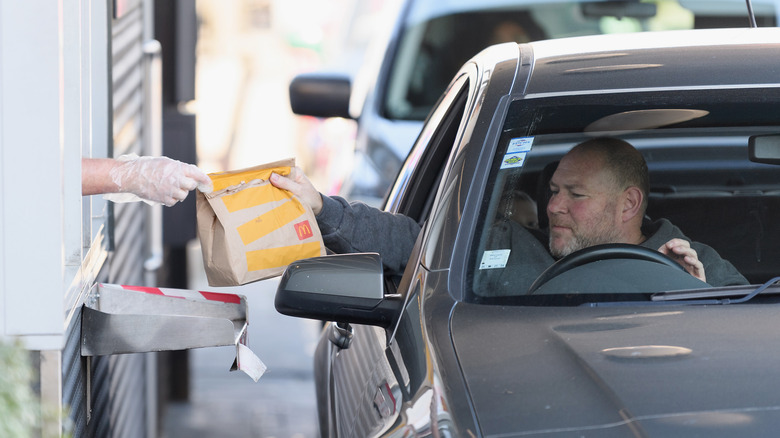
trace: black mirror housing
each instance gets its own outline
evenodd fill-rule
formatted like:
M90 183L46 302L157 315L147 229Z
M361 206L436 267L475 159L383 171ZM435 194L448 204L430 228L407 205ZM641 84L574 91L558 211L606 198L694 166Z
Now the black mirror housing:
M289 265L282 276L275 297L275 306L278 312L290 316L329 321L374 325L385 327L389 327L400 311L402 299L384 297L384 279L382 263L379 255L375 253L333 255L300 260Z
M340 73L306 73L297 75L289 85L289 96L291 108L295 114L312 116L325 118L332 117L352 118L349 113L349 106L351 91L351 80L348 75Z

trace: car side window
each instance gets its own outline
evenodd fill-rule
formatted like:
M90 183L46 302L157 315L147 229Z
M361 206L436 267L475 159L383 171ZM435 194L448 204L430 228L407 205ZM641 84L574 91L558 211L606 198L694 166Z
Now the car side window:
M465 78L455 83L446 94L442 96L439 107L428 117L432 120L439 119L440 123L428 123L437 127L430 133L423 131L420 135L417 143L410 153L387 200L385 209L411 217L422 226L431 213L438 187L444 173L448 157L455 143L468 99L469 81ZM386 278L387 293L395 293L400 283L400 275ZM427 142L422 141L427 138Z
M424 150L418 152L417 147L409 154L420 154L416 165L411 172L408 184L400 199L397 211L415 219L420 223L424 222L429 216L439 183L442 177L446 163L455 143L467 101L468 93L468 81L465 81L458 89L450 91L457 93L449 106L445 110L437 130L431 135L427 145L417 145L418 147L424 146Z

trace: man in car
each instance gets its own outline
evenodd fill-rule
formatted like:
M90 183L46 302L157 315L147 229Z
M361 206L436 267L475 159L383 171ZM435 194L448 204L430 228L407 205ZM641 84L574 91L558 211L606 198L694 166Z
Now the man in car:
M732 264L722 258L709 246L691 241L676 227L664 218L643 226L649 188L649 177L646 163L640 152L623 140L602 137L588 140L577 145L562 158L550 181L552 195L546 209L550 224L549 253L553 256L548 260L540 260L541 264L548 264L577 250L599 244L616 243L636 244L662 252L678 262L693 276L714 286L745 284L749 283ZM314 187L299 168L295 168L288 177L273 174L270 181L275 186L292 192L311 207L316 216L326 246L337 253L374 252L381 254L386 268L395 273L402 272L420 229L418 223L406 216L385 212L358 202L348 203L344 198L323 196Z
M640 152L627 142L616 138L603 137L587 140L574 147L561 160L550 181L551 197L546 208L549 221L549 252L557 259L589 246L606 243L623 243L634 244L657 250L674 259L696 278L717 286L749 283L732 264L720 257L715 250L706 245L691 241L676 227L664 218L648 223L645 218L649 194L649 174L646 162Z

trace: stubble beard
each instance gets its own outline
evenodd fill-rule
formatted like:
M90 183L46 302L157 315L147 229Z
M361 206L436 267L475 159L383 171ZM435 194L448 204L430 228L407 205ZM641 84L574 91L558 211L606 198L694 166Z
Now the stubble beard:
M621 241L619 234L616 227L608 226L602 228L599 232L589 236L585 236L573 229L571 230L572 234L571 238L564 242L562 246L554 249L553 242L554 237L551 232L548 246L549 244L550 253L554 258L559 259L579 250L596 245L612 243L620 243Z

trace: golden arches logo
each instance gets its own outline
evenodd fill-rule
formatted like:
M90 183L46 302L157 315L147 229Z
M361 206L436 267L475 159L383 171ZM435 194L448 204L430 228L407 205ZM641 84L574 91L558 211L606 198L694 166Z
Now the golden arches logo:
M294 225L299 240L304 240L308 238L313 237L313 232L308 220L301 222Z

